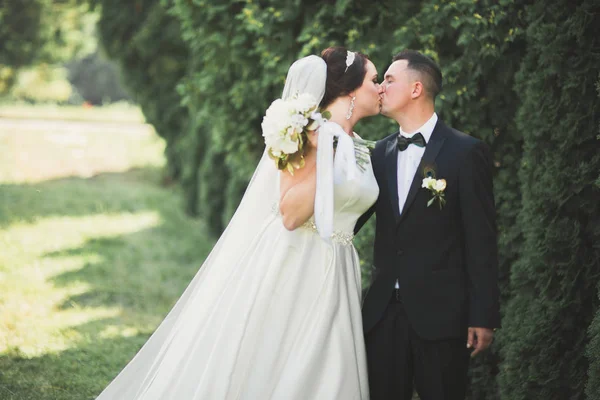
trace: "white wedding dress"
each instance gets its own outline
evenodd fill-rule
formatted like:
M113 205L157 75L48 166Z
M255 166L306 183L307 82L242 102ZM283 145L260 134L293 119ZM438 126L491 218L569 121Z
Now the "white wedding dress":
M319 137L316 217L294 231L286 230L278 213L278 174L273 161L264 155L236 214L209 257L176 305L138 354L97 399L107 400L366 400L369 396L361 313L361 276L358 256L352 242L352 232L357 219L375 202L379 191L370 163L361 171L353 160L351 139L335 124L327 122L329 135L324 129ZM346 135L339 140L337 153L333 162L332 136Z

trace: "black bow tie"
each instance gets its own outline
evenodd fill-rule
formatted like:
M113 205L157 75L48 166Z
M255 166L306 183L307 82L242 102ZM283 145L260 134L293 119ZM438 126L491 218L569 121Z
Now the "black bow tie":
M410 144L412 144L416 145L420 147L424 147L426 146L426 142L422 134L419 132L414 135L410 138L405 137L400 134L398 136L398 141L397 146L399 151L403 151L407 149Z

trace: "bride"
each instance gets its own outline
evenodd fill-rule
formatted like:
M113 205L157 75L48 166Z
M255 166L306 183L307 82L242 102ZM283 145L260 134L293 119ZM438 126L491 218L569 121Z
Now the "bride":
M375 66L364 55L336 47L324 50L321 56L309 56L296 61L289 69L282 98L307 93L320 100L320 109L330 111L332 117L311 136L305 154L306 165L292 175L278 170L268 155L264 154L233 218L199 271L169 314L133 359L99 396L99 400L190 400L194 399L295 400L335 400L368 399L369 395L361 316L361 280L358 256L352 244L352 232L358 217L376 201L379 191L370 163L356 165L353 126L359 119L379 113L381 89L378 84ZM334 136L338 140L334 158Z

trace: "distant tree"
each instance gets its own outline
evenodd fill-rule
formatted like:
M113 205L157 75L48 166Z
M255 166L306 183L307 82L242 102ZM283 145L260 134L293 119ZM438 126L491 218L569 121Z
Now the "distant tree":
M125 90L121 80L121 74L120 70L116 64L106 59L97 51L83 58L72 60L66 64L68 71L68 79L71 84L83 101L96 105L124 100L133 100Z
M0 72L0 95L6 94L15 81L20 68L42 63L53 64L67 61L77 55L87 53L94 45L92 37L79 33L85 31L85 25L90 21L84 17L88 12L88 7L86 3L78 0L64 0L60 1L44 0L0 0Z

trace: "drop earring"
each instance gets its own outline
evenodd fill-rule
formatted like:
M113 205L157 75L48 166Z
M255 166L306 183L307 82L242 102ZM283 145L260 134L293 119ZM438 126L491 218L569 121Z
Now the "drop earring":
M353 96L351 100L350 106L347 113L346 114L346 119L348 120L352 117L354 108L355 108L355 102L356 96Z

